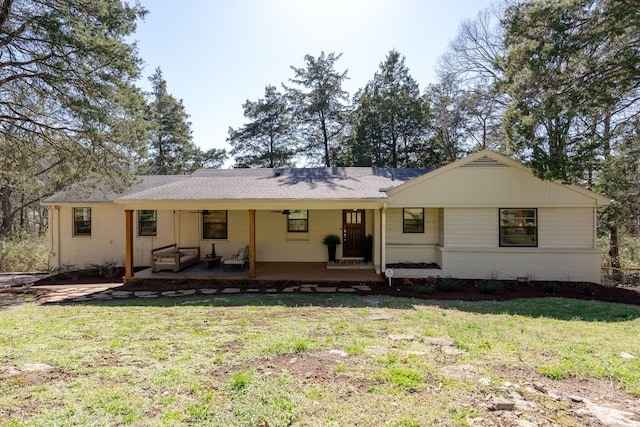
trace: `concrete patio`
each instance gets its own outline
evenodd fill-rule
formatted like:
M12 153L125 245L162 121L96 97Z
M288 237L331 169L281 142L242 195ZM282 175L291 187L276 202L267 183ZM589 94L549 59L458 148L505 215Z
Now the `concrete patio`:
M324 282L384 282L381 276L376 273L372 264L342 265L336 265L323 262L305 262L295 263L275 262L271 263L257 262L256 267L256 280L273 281L300 281L307 282L311 281ZM179 272L164 271L152 272L150 268L139 271L134 274L134 279L165 279L169 280L184 279L197 279L201 280L220 279L227 279L236 280L248 277L248 270L235 267L225 269L221 267L207 268L206 263L200 263Z

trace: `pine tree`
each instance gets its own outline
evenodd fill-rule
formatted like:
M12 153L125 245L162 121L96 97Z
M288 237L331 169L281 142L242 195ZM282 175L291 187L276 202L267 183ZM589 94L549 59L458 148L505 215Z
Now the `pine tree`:
M255 102L247 101L243 104L244 116L251 122L236 130L229 128L229 136L227 140L232 147L231 155L235 157L236 167L267 167L271 168L292 165L292 161L297 152L295 139L292 130L291 110L286 99L274 86L268 85L265 89L265 97Z
M167 82L163 77L161 69L157 68L155 72L149 79L152 85L151 100L147 110L146 119L148 123L148 157L140 172L144 174L170 175L175 174L186 174L206 165L219 167L224 160L225 156L224 150L214 149L204 152L193 143L189 117L181 100L174 98L167 90Z
M87 2L43 0L0 0L0 146L3 156L0 168L0 194L2 210L1 235L14 229L14 217L40 198L78 181L101 183L117 189L132 179L133 167L143 149L144 129L142 118L144 102L141 91L134 86L139 72L139 60L134 46L125 40L135 30L136 20L147 13L138 5L130 6L118 0Z
M420 94L419 84L411 77L405 63L405 58L393 49L381 64L374 77L356 97L356 120L353 141L359 152L370 152L370 163L375 166L404 167L416 165L428 124L428 108Z
M310 162L317 163L322 162L326 167L331 166L335 163L333 158L338 150L343 130L347 122L347 111L348 93L342 89L342 84L347 78L347 71L340 73L335 70L335 64L340 58L342 54L336 55L332 53L325 55L324 51L317 59L310 55L305 55L306 68L291 67L295 75L290 81L300 87L296 88L284 86L293 109L295 125L303 140L302 153Z

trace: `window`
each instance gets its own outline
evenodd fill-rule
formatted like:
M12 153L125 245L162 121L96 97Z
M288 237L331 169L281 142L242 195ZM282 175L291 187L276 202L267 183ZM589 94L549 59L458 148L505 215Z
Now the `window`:
M293 210L288 213L287 218L287 232L308 232L308 210Z
M157 224L157 211L153 210L138 210L138 236L156 236Z
M91 208L73 208L73 236L91 236Z
M227 239L227 210L219 210L217 211L203 211L202 215L203 227L203 239Z
M403 233L424 233L424 208L404 208L403 211Z
M499 209L500 223L499 232L500 242L500 246L511 247L537 247L537 209Z

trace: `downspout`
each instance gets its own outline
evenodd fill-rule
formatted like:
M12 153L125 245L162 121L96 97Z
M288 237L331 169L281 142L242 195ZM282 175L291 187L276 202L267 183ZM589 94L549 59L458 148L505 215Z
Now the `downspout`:
M60 228L60 207L54 204L53 209L50 209L51 216L51 220L49 223L49 227L53 226L55 231L49 234L51 237L49 258L54 257L56 261L56 265L52 265L49 261L49 267L60 270L61 264L61 246L60 237L61 233Z
M385 202L381 210L381 240L380 238L381 246L381 252L380 250L381 258L381 272L384 272L386 269L386 217L387 203Z

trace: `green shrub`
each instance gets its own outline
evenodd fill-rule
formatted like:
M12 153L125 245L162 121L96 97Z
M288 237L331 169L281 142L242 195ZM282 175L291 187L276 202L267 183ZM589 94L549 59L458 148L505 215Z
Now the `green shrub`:
M460 290L462 286L461 282L459 280L452 278L449 277L445 278L441 278L439 284L439 288L444 291L447 292L451 292Z
M414 285L413 288L417 293L423 294L430 295L436 292L436 285L433 283L424 283L426 284Z
M498 293L504 290L504 285L502 281L494 280L480 280L476 286L481 293L493 294Z
M45 235L30 234L25 232L21 232L12 234L4 239L0 240L0 272L25 272L46 271L48 268L47 240Z

